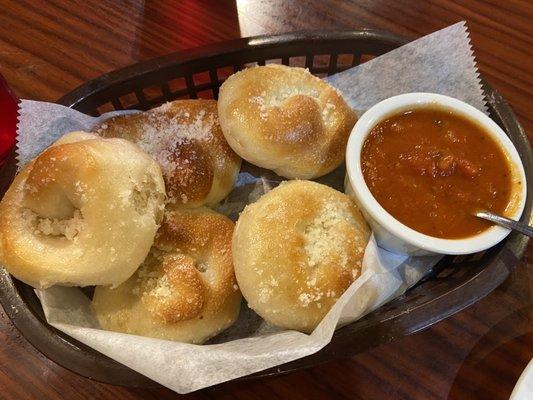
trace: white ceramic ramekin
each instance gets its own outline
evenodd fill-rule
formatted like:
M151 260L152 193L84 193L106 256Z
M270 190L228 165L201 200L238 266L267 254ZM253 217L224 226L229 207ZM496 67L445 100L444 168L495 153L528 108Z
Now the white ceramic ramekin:
M479 124L499 143L512 167L513 175L513 189L510 203L503 215L513 219L519 219L524 208L526 197L526 178L521 160L514 146L503 130L492 120L479 110L459 100L443 95L428 93L410 93L389 98L377 104L364 113L353 128L348 142L346 156L347 178L345 183L346 193L354 198L371 227L379 245L388 250L398 253L412 255L447 254L453 255L474 253L490 248L505 238L511 231L498 226L494 226L474 236L461 239L444 239L432 237L416 231L401 223L386 211L374 198L366 184L362 173L360 157L362 147L371 129L381 121L397 113L411 109L435 106L450 110L459 115L465 116Z

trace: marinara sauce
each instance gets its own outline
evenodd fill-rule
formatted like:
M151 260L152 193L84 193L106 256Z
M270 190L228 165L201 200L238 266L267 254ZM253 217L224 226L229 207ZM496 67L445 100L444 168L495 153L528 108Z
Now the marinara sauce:
M362 170L366 183L376 200L396 219L415 230L430 236L449 239L463 238L474 235L488 228L491 224L472 215L478 208L502 214L509 203L513 184L511 167L503 150L484 129L471 120L447 110L436 108L421 108L403 112L378 123L371 131L363 146L361 157Z

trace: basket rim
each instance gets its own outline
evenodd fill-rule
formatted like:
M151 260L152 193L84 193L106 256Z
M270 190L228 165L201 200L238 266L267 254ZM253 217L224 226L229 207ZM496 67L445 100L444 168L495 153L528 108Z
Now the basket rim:
M4 269L0 269L0 302L9 318L26 339L38 350L50 359L68 369L89 378L104 382L136 387L159 387L156 383L92 349L85 351L88 347L74 340L68 341L61 337L56 329L47 324L27 306L20 292L22 284L11 277ZM105 74L86 82L60 98L57 103L74 108L85 98L106 87L119 84L155 70L170 68L175 65L216 56L234 54L258 48L311 40L331 41L346 40L382 40L397 47L405 44L408 40L384 31L366 29L345 31L306 31L275 35L266 35L237 39L176 52L128 66ZM517 234L511 234L502 248L502 256L510 261L493 260L485 269L445 294L468 293L468 300L451 307L431 320L416 314L422 309L434 308L444 295L413 308L410 313L411 328L402 330L392 324L403 315L396 315L379 322L388 333L385 338L373 339L369 347L392 341L397 337L417 332L465 308L489 293L506 278L510 270L508 265L514 265L523 254L529 240ZM528 195L523 216L532 221L532 189L533 155L526 135L509 106L497 92L484 82L484 92L492 110L502 122L507 133L513 132L512 138L523 160L528 182ZM331 341L323 350L308 357L239 379L274 375L300 369L336 358L350 356L355 353L339 350ZM365 326L356 331L349 325L336 331L334 337L355 342L369 331ZM480 282L484 284L482 293L479 292ZM327 359L323 359L324 349L327 353Z
M408 38L396 35L383 30L369 29L362 29L358 30L345 30L335 31L306 30L270 35L259 35L217 42L189 49L181 50L132 64L103 74L83 83L58 99L56 103L73 108L82 100L103 88L120 84L131 80L155 70L163 70L173 67L176 63L185 64L201 58L216 57L238 53L253 49L259 49L275 45L292 44L312 40L329 41L369 40L367 41L378 40L391 45L400 46L409 42Z

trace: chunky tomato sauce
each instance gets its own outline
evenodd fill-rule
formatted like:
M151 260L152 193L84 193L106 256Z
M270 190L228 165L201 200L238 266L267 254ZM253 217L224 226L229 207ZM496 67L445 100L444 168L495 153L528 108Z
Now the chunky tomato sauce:
M464 117L439 108L423 108L407 111L384 120L373 128L363 146L361 157L363 175L371 192L384 209L401 222L419 232L439 238L462 238L474 235L488 228L491 224L472 215L475 210L482 209L502 214L509 203L513 184L511 167L502 149L480 126Z

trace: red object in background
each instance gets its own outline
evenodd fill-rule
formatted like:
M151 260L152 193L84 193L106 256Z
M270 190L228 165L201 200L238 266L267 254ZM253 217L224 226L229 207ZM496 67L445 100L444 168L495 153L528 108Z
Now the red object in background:
M17 127L18 107L19 101L9 87L4 77L0 73L0 166L4 163L8 155L15 144Z

